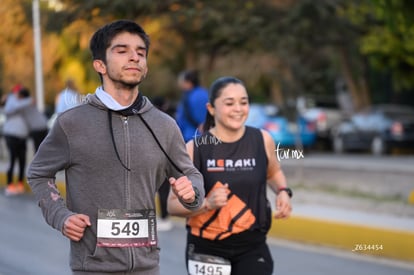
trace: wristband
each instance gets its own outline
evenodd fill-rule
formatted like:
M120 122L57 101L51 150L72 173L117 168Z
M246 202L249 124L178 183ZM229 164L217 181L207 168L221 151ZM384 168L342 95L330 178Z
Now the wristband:
M192 211L198 209L200 206L200 195L199 190L195 187L193 187L195 194L195 200L191 203L187 203L180 200L180 201L185 208Z
M277 195L281 193L279 192L283 192L283 191L287 193L290 198L292 198L293 194L292 190L290 188L286 187L281 187L283 188L278 188Z

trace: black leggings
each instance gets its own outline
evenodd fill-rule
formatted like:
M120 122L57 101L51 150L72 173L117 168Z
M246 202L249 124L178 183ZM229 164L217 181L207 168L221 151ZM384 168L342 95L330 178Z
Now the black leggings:
M186 252L186 266L188 263L189 253L197 253L221 257L230 261L232 270L231 275L253 275L251 274L269 275L273 274L273 260L269 249L265 241L252 246L234 246L228 247L219 245L220 241L212 241L193 236L189 233L188 238Z
M16 159L17 159L19 163L19 167L18 182L22 182L24 178L26 161L26 139L10 136L6 136L5 138L6 142L9 152L10 165L7 174L7 184L9 184L13 183L13 178L14 166Z
M48 134L48 130L47 129L43 130L31 131L30 136L33 140L35 151L36 152L37 152L40 145L44 139L47 135Z

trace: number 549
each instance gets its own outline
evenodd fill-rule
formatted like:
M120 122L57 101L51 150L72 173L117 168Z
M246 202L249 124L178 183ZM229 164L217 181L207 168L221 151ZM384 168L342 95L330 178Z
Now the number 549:
M111 234L114 236L122 235L131 236L129 235L137 236L139 233L139 223L137 222L125 222L125 224L121 224L121 222L114 222L112 223Z

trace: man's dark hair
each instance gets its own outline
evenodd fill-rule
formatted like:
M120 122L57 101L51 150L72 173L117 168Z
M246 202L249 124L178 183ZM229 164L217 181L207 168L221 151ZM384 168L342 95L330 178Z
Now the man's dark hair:
M180 77L184 80L189 82L194 86L192 87L196 87L200 85L199 74L197 70L188 70L181 72L179 76Z
M108 24L102 27L95 32L92 37L90 41L90 49L92 53L93 60L101 60L106 64L106 51L110 45L115 36L121 33L126 32L137 35L144 41L146 48L146 53L148 57L150 42L149 36L146 33L142 27L133 21L127 20L119 20Z

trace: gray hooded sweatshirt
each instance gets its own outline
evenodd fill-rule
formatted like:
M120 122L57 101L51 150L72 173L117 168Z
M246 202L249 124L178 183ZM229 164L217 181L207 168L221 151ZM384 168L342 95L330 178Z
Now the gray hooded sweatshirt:
M73 271L97 272L101 274L116 272L147 274L159 274L159 249L155 246L127 247L102 247L97 245L97 229L98 209L148 210L155 209L155 193L167 177L178 177L182 176L167 159L149 131L138 116L123 116L118 113L109 111L96 95L90 95L84 104L62 113L57 119L51 131L40 147L28 171L28 179L47 223L56 229L62 232L64 221L75 213L85 214L90 217L92 226L86 228L83 238L78 242L71 241L71 254L70 265ZM172 160L192 182L193 186L198 190L200 199L195 207L200 207L205 194L202 177L188 156L182 136L174 120L154 107L147 98L143 96L143 103L138 112L151 128L166 152ZM66 170L66 204L55 186L55 175L60 170ZM108 113L111 113L112 121L110 125ZM114 132L112 140L110 131Z
M32 98L20 99L14 94L8 96L5 106L4 111L6 117L6 121L3 127L3 134L6 136L10 136L19 138L24 139L29 135L29 128L24 118L24 112L31 104Z

